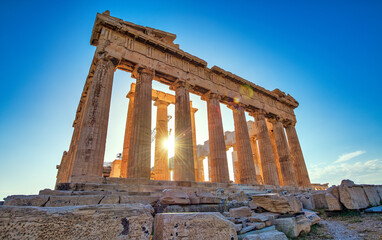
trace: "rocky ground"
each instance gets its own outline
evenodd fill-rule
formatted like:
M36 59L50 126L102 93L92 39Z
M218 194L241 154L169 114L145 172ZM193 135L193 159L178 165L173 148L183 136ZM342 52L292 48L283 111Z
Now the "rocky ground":
M347 240L382 240L382 214L378 213L366 213L354 211L348 211L332 216L328 216L322 212L320 214L322 221L312 227L310 234L304 234L295 239L306 239L313 240L324 239Z

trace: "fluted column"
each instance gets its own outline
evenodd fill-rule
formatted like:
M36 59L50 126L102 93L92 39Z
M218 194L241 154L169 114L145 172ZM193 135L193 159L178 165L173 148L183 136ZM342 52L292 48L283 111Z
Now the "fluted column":
M297 182L293 164L293 161L290 152L287 140L285 134L283 125L280 120L277 117L276 119L272 119L271 122L273 123L273 127L276 144L278 154L279 158L280 169L281 171L283 181L283 185L288 186L297 186Z
M260 159L258 150L257 141L257 136L253 136L250 138L251 144L251 146L253 157L254 162L256 171L256 177L259 184L263 184L262 172Z
M257 111L250 114L255 117L255 124L257 132L259 150L262 169L263 174L263 178L264 184L269 185L280 185L278 177L277 170L273 153L270 139L265 118L263 111Z
M129 147L128 164L128 172L127 177L132 178L143 178L150 179L151 170L150 166L151 158L151 127L152 93L152 82L154 74L153 71L146 69L140 69L138 72L133 110Z
M168 148L167 144L168 138L168 113L167 109L168 109L169 102L164 101L160 100L156 100L154 104L157 108L156 132L155 141L155 161L154 166L155 180L170 180L170 175L168 163Z
M207 95L203 96L203 100L207 101L208 122L209 138L209 153L210 151L209 160L209 164L211 169L210 176L211 182L229 182L229 173L226 152L224 134L221 114L219 100L219 95L212 93L208 93Z
M273 125L270 121L270 119L267 119L267 125L269 136L270 136L271 144L275 160L275 162L277 170L278 177L280 185L284 186L280 163L279 161L279 157L276 144L275 135L273 129Z
M233 110L234 123L235 127L235 140L237 148L237 153L239 165L240 177L240 182L238 183L245 184L257 184L256 171L253 159L247 124L243 107L236 105L230 108Z
M127 96L128 99L129 97L129 102L127 116L126 123L124 140L122 157L121 168L121 177L123 178L127 178L128 160L129 148L132 120L134 108L134 93L130 92Z
M301 148L295 127L295 123L289 123L291 124L287 124L285 128L287 136L291 154L296 175L298 185L301 186L310 187L311 185L308 172L306 166Z
M191 117L189 99L189 87L187 83L182 81L177 80L171 87L175 92L175 145L174 168L174 181L195 181L195 179L193 149L192 132Z
M77 151L73 166L72 179L71 177L72 182L79 181L90 181L92 177L102 177L105 148L107 133L110 105L114 73L118 60L102 57L96 63L95 70L92 84L89 92L88 101L85 108L84 117L79 137Z
M195 114L198 110L197 108L193 108L192 106L192 102L190 102L190 106L192 131L193 149L194 165L195 177L195 181L200 182L204 181L200 178L200 173L199 175L200 170L199 170L201 166L199 166L199 162L197 156L197 152L196 133L196 129L195 118Z

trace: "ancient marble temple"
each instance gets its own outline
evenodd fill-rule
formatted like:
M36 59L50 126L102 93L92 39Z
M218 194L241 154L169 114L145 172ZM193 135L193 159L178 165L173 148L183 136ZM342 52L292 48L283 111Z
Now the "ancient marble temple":
M235 183L310 187L310 181L295 127L296 123L294 109L298 107L298 102L291 96L277 89L270 91L232 73L215 66L208 68L207 62L180 49L178 44L173 43L177 35L148 27L144 27L113 17L107 11L97 15L91 37L91 43L96 49L79 103L73 125L74 129L69 150L64 152L61 163L58 167L57 183L79 183L92 182L102 178L106 140L114 72L118 69L129 72L136 81L128 91L129 102L122 158L119 177L128 178L150 179L152 100L157 108L156 135L156 142L164 141L168 136L168 117L167 108L169 104L175 104L175 136L176 142L173 171L173 181L204 181L203 166L196 155L195 126L195 111L190 103L190 93L198 95L207 103L209 140L208 164L211 182L220 183L230 182L226 152L227 148L223 128L220 103L233 110L235 137L235 159L234 163ZM170 180L167 149L156 143L155 154L155 180ZM159 92L152 89L153 80L169 86L174 91L174 95ZM254 131L249 134L245 112L248 112L254 122Z

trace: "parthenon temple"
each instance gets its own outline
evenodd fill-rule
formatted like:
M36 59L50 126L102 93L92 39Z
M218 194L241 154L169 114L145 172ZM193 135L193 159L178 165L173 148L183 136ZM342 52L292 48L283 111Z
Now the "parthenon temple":
M204 182L203 158L208 157L209 181L213 183L230 183L227 155L227 149L233 146L234 183L239 184L310 187L311 185L295 127L296 121L294 110L299 104L294 98L278 89L270 91L232 73L215 66L208 68L207 62L182 50L174 42L177 35L148 27L142 26L113 17L108 11L97 15L90 42L96 49L79 103L73 125L74 128L69 150L64 152L57 174L57 183L90 183L102 178L114 72L118 69L130 73L136 80L126 92L129 101L119 178L150 179L151 175L152 113L152 100L157 108L155 146L154 180ZM205 145L196 146L195 113L198 109L192 107L190 100L190 93L200 96L207 104L208 128L209 138ZM168 137L168 104L175 105L175 153L173 161L173 178L170 177L168 151L162 144ZM226 105L233 112L234 132L224 132L220 104ZM173 95L152 89L152 80L167 85L174 91ZM246 119L246 111L254 119Z

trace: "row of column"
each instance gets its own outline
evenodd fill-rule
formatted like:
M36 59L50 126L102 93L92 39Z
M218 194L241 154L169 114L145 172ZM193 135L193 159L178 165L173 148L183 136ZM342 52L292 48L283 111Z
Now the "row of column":
M260 174L264 184L275 185L298 185L305 186L310 185L309 179L296 132L293 125L288 125L286 129L288 140L285 135L283 125L279 119L275 118L273 124L276 145L278 156L277 164L273 149L264 114L261 110L250 113L256 119L257 135L257 141L260 160L254 161L253 152L245 118L244 109L239 103L231 106L234 118L238 165L237 183L248 184L258 184ZM71 181L87 181L93 177L102 176L103 163L109 114L113 77L116 66L116 60L103 58L97 61L93 79L88 95L79 132L78 145L72 166ZM124 144L124 155L129 156L127 166L122 166L121 174L134 178L150 179L151 135L152 81L155 73L151 70L142 68L137 71L136 95L130 98L128 118L131 118L131 127L126 129L126 135L131 137ZM170 88L175 91L175 137L176 143L174 161L174 181L196 181L195 165L198 161L195 156L193 126L189 101L189 86L185 81L177 80ZM210 154L209 161L212 182L228 182L229 178L222 120L218 94L208 93L202 97L207 101ZM162 127L157 134L158 139L167 135L167 105L157 102L158 112L157 125ZM163 169L167 166L159 164L158 169ZM167 173L163 172L163 177L168 179ZM280 175L276 170L279 163ZM158 156L166 154L163 150ZM157 150L162 151L163 147Z

